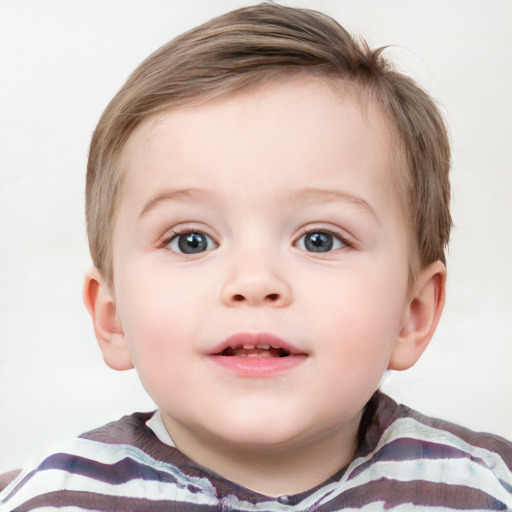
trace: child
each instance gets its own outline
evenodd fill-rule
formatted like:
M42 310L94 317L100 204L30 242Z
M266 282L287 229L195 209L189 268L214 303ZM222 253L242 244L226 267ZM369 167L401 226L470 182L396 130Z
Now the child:
M506 510L512 508L512 444L493 435L480 435L400 406L376 389L386 369L402 370L413 366L429 343L443 310L446 278L444 251L450 234L449 147L443 122L432 100L408 78L392 70L380 54L359 43L331 19L317 13L267 4L230 12L168 43L142 63L104 112L92 139L87 178L87 224L94 267L85 276L84 297L106 363L119 371L135 367L145 388L158 406L157 413L137 413L83 435L20 476L1 494L1 510L69 509L78 510L428 510Z

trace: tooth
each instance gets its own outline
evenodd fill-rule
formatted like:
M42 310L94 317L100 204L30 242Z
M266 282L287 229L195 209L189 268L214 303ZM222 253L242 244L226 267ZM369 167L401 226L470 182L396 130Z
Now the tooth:
M243 349L247 349L248 350L253 349L256 347L253 345L243 345Z
M260 357L259 356L258 354L247 354L246 357L254 357L252 358L256 357Z
M255 346L257 347L255 348L267 350L270 349L270 345L262 344L260 344Z

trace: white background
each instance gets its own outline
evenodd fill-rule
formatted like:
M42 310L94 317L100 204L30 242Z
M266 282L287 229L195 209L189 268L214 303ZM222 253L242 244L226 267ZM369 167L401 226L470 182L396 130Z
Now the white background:
M103 363L81 297L82 274L89 265L83 210L85 165L89 138L102 110L135 66L149 53L180 32L223 12L250 3L238 0L4 0L0 2L1 15L0 178L0 472L20 466L54 440L76 434L136 410L150 410L154 406L139 385L135 372L116 373ZM413 370L388 376L384 386L393 396L429 414L443 417L479 430L489 430L512 438L512 5L512 0L297 0L283 4L315 8L332 15L348 29L365 36L372 46L389 44L397 66L413 76L442 103L453 141L453 209L455 224L449 258L448 300L443 320L427 353Z

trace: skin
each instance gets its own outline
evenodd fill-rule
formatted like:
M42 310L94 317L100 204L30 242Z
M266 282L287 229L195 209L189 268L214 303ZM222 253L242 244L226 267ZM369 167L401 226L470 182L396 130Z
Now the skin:
M398 164L393 159L394 142L386 118L375 104L361 106L355 98L322 80L304 77L265 85L213 101L200 108L168 110L140 124L122 152L125 175L113 239L114 284L110 291L95 268L86 275L84 295L106 363L119 371L135 367L145 388L161 410L164 423L177 447L195 461L242 485L268 495L293 494L318 485L352 460L362 410L388 368L402 370L413 365L426 347L436 327L444 303L445 267L438 261L421 271L415 283L408 282L410 240L403 211L393 183ZM269 333L291 344L302 360L284 371L242 373L220 366L212 353L228 336ZM180 253L179 241L192 232L208 235L206 250L192 254ZM308 249L312 233L323 234L334 243L332 250L315 253Z

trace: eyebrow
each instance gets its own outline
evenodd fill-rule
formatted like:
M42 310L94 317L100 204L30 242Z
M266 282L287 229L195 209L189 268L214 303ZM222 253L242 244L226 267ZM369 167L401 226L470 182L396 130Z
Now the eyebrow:
M158 207L162 203L169 201L185 201L191 199L192 197L205 194L206 191L196 188L186 188L184 189L171 189L165 190L154 195L146 202L139 215L139 218L141 218Z
M379 217L375 211L366 200L362 198L344 191L328 189L309 188L295 191L286 197L291 202L342 202L351 204L366 213L370 214L377 222L381 222Z
M285 199L289 202L345 202L351 204L374 217L374 219L380 223L380 218L368 202L361 198L352 194L343 191L327 189L308 188L295 191L286 195ZM207 194L207 191L196 188L186 188L182 189L169 189L158 193L153 196L146 202L138 217L141 218L158 207L162 203L169 201L185 201L194 197Z

